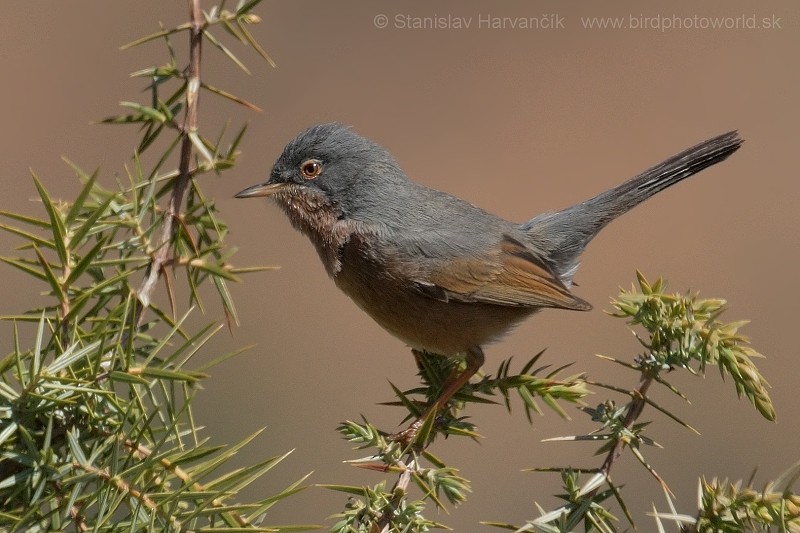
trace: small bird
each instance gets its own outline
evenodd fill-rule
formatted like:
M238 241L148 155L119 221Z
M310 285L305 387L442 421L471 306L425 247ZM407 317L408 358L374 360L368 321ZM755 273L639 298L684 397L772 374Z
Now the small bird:
M522 223L509 222L463 200L411 181L387 150L338 123L314 125L289 142L271 170L268 180L237 193L236 198L271 196L288 216L293 226L311 239L328 273L338 287L383 328L415 350L466 359L466 369L451 376L440 396L402 436L410 440L431 411L444 408L453 395L477 372L484 362L483 346L497 340L523 320L544 307L586 311L592 306L570 291L581 253L592 238L607 224L651 196L696 173L727 158L743 143L735 131L709 139L676 155L625 182L586 201L560 211L547 212Z

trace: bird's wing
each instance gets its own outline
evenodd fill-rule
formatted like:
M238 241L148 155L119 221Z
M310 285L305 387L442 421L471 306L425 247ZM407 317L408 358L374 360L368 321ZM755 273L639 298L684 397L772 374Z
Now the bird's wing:
M476 257L459 257L440 263L414 281L418 290L426 295L442 300L469 303L483 303L506 306L559 308L575 310L590 310L592 305L572 294L566 286L561 282L547 263L539 258L521 243L509 235L504 235L503 239L486 253Z

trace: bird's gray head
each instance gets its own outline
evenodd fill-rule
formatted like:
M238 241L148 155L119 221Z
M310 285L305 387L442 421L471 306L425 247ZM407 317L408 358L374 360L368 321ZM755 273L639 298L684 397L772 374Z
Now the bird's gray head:
M309 209L324 207L334 210L338 219L347 217L362 209L366 209L378 198L391 195L393 190L404 187L408 180L393 158L385 149L373 142L354 133L349 127L336 123L329 123L312 126L290 141L274 164L268 180L238 193L236 197L274 196L281 202L301 202Z

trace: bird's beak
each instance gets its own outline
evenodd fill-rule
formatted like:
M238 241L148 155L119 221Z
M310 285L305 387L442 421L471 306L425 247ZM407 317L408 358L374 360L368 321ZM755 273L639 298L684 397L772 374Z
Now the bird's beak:
M283 190L287 187L287 183L277 182L271 182L267 181L267 182L262 183L251 186L235 194L235 198L247 198L271 196Z

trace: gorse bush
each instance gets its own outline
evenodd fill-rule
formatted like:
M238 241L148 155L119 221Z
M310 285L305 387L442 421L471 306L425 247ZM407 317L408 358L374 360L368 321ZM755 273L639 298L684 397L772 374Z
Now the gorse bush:
M652 284L638 273L638 286L612 300L616 316L644 329L645 336L635 332L643 351L631 361L602 357L634 373L636 388L593 382L584 375L560 376L567 367L547 371L537 365L544 354L538 353L516 374L510 374L511 360L502 362L495 375L488 375L464 387L445 411L429 418L414 441L405 447L366 421L342 423L340 430L344 438L362 448L374 448L372 455L352 462L357 467L397 473L397 480L390 489L386 480L373 487L329 486L357 496L339 516L334 532L368 531L376 521L389 531L426 531L440 525L424 518L425 499L442 508L444 499L455 505L465 501L470 485L454 469L428 451L437 436L477 436L476 428L461 415L467 404L492 402L492 396L499 396L510 412L511 390L517 393L530 420L532 412L540 413L537 398L561 415L565 414L558 402L577 403L598 427L590 434L561 437L549 440L601 443L596 453L605 458L597 467L538 467L533 471L561 473L564 493L558 496L567 502L555 510L538 509L538 516L521 526L497 522L484 522L488 525L515 531L557 532L580 531L617 531L618 518L611 511L615 503L631 528L637 525L620 488L611 477L612 467L626 449L663 488L672 512L657 515L659 520L674 520L686 531L712 531L750 527L753 532L779 524L787 530L800 529L800 516L790 489L796 467L782 479L783 493L770 486L760 493L748 486L706 481L697 516L676 514L667 482L646 460L644 448L658 444L646 434L650 423L639 420L647 405L690 431L696 431L674 414L650 398L652 386L661 386L684 399L688 399L664 378L667 373L681 369L702 376L710 364L732 379L737 394L746 396L766 420L775 420L775 412L767 390L768 386L752 360L761 356L738 331L746 322L720 322L726 301L665 292L665 284L660 278ZM416 353L423 386L405 392L395 388L399 405L408 409L408 418L419 415L438 393L455 363L434 355ZM630 401L619 406L612 398L590 408L582 403L592 389L596 392L609 391L629 397ZM412 480L425 498L409 502L406 497Z
M227 462L260 432L231 447L211 446L195 423L191 408L197 381L206 377L205 370L236 353L223 354L198 367L192 361L222 324L211 324L195 332L184 328L185 319L203 300L204 285L218 294L229 325L239 320L226 284L251 269L235 269L229 262L230 251L223 242L228 229L218 215L213 200L202 194L201 176L222 172L234 166L245 127L232 135L224 130L212 139L198 130L199 94L205 92L254 107L219 88L208 86L201 79L201 47L208 42L241 67L246 68L216 34L223 30L268 58L252 37L247 26L260 20L252 11L259 2L241 2L232 12L220 6L202 13L197 2L190 3L191 22L141 39L131 45L157 40L167 43L168 63L133 74L150 80L148 104L123 102L126 114L106 119L107 123L138 125L142 135L124 182L114 189L102 186L97 172L89 174L71 164L83 188L70 202L54 200L38 177L32 179L43 209L39 218L4 211L2 228L24 239L18 256L1 258L44 286L53 304L9 318L14 334L11 352L0 363L0 509L0 531L149 531L280 530L260 525L268 508L299 489L301 480L277 494L246 503L236 503L238 493L286 457L272 457L243 468L229 469ZM188 62L182 66L172 50L170 38L187 35L190 41ZM152 168L144 169L139 155L158 146L165 147ZM188 287L192 307L182 310L175 295L180 283ZM36 336L30 341L21 335L17 323L34 322ZM156 290L166 295L167 310L155 305Z
M187 23L143 37L128 46L161 41L165 46L167 61L133 74L150 82L145 102L123 102L124 113L103 122L138 127L141 136L120 182L70 164L81 190L70 202L56 199L47 191L47 179L33 176L31 187L42 204L36 216L2 210L0 228L22 240L16 251L0 260L30 277L46 294L48 304L4 318L11 333L6 355L0 361L0 532L88 531L131 532L300 531L322 526L269 526L269 508L301 490L305 477L275 494L242 503L241 492L286 457L286 453L239 468L229 467L232 456L259 436L260 430L234 446L212 446L194 418L191 406L208 369L241 351L210 355L204 365L194 362L216 332L239 321L227 284L264 267L238 268L231 263L232 250L224 243L228 229L211 199L202 193L202 177L234 168L246 127L210 134L198 128L201 92L257 110L257 106L203 81L201 48L212 48L248 72L233 49L243 45L271 64L248 28L261 20L253 11L260 1L239 1L233 10L224 3L204 11L192 0ZM614 315L633 325L642 349L633 358L604 358L628 371L635 386L599 383L569 366L549 369L541 352L514 371L511 359L469 383L440 412L432 412L410 443L364 420L340 423L340 436L369 455L347 462L385 477L368 487L332 483L322 486L345 494L347 504L330 518L330 530L341 533L422 532L447 526L426 516L431 510L465 503L471 483L432 450L442 437L479 437L464 412L473 403L520 404L528 420L549 410L564 417L566 406L578 406L597 426L592 434L558 437L564 444L584 442L598 446L599 464L582 467L543 466L533 469L561 475L563 505L554 510L534 509L526 525L488 522L484 525L519 531L614 531L642 524L611 473L621 453L630 453L663 488L670 509L653 514L659 532L672 522L683 531L800 531L800 499L792 490L800 465L758 491L749 484L701 480L697 509L685 514L676 511L667 480L647 462L647 447L656 444L643 413L658 413L692 431L679 415L655 403L649 392L658 386L684 397L667 379L668 372L683 371L702 376L712 365L732 381L737 394L744 397L768 420L776 419L767 384L753 361L760 357L740 331L745 322L721 322L725 301L668 293L661 279L650 284L640 273L637 286L613 299ZM421 384L407 391L393 386L397 406L412 420L427 410L461 362L415 351ZM225 317L195 331L186 320L211 295L219 299ZM188 59L178 58L171 44L177 38L189 40ZM587 406L589 392L623 395ZM320 521L324 516L300 516L298 522ZM189 295L188 307L177 301L182 292ZM140 156L146 152L153 165L147 168Z

